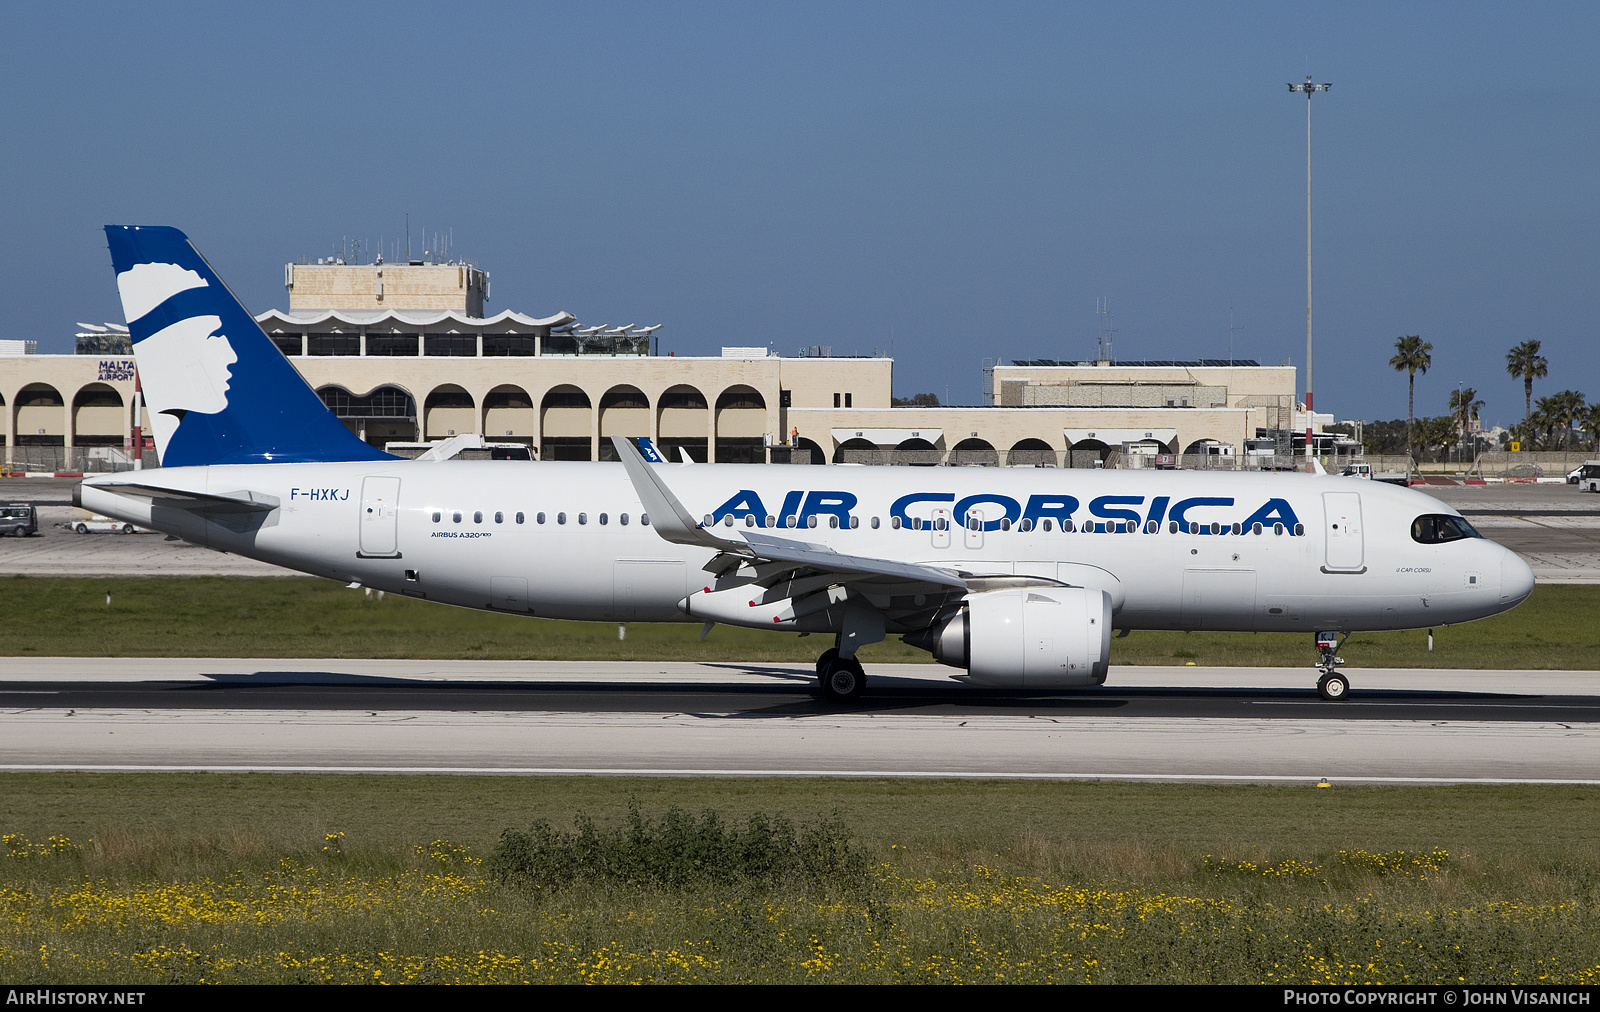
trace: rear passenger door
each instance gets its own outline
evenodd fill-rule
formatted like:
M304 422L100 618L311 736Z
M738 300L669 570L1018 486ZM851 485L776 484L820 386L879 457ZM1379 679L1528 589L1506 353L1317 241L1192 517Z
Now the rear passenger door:
M366 558L400 558L397 544L398 502L401 478L390 476L368 476L363 480L360 517L359 556Z

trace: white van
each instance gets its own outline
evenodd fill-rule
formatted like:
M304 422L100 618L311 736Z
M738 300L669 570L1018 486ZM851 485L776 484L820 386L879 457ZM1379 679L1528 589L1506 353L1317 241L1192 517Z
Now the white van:
M1590 492L1600 492L1600 459L1587 461L1572 473L1576 478L1575 482L1579 487L1579 491Z

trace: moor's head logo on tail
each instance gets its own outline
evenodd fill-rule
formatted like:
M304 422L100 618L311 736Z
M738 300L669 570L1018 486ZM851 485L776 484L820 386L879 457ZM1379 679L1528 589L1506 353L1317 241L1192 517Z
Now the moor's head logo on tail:
M144 382L146 399L153 412L180 421L188 411L216 415L228 406L227 393L231 378L229 367L239 360L222 329L221 318L213 315L196 315L171 323L141 340L137 357L148 379ZM197 272L169 263L141 263L118 275L117 282L129 326L180 292L210 286Z
M108 226L106 232L162 466L244 463L388 459L388 455L362 442L333 416L181 232L170 227Z

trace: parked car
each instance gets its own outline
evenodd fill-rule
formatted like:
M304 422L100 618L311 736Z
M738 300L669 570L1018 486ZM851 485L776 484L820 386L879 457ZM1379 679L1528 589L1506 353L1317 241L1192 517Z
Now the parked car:
M32 505L27 503L0 504L0 537L8 534L19 537L36 535L38 529L36 508Z
M132 534L138 530L134 525L97 514L83 512L64 525L79 534L85 534L97 532Z

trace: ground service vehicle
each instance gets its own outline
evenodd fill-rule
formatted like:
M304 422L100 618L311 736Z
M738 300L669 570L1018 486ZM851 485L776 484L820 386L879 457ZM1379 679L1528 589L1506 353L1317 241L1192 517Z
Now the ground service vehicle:
M1578 485L1581 491L1590 492L1600 492L1600 460L1587 461L1568 475L1569 482Z
M612 438L621 463L403 460L366 445L332 415L179 230L117 225L106 230L163 468L87 478L77 490L81 506L203 545L320 576L465 607L564 619L707 622L833 636L816 663L822 692L840 703L858 698L867 680L856 651L893 634L962 672L951 677L987 687L1062 688L1104 683L1112 629L1300 630L1312 635L1324 699L1343 699L1349 687L1336 650L1349 631L1445 625L1504 612L1532 592L1533 572L1516 554L1481 537L1457 512L1420 492L1366 481L1304 473L667 464L647 441Z
M0 503L0 535L31 536L37 533L38 528L36 508L29 503Z

